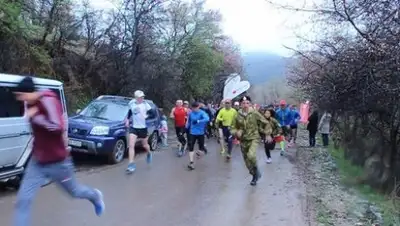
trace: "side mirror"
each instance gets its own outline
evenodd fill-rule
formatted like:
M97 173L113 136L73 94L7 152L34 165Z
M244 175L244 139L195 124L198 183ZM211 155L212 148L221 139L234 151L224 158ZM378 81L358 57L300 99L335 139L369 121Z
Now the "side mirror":
M76 114L79 114L81 111L81 109L77 109L76 112Z

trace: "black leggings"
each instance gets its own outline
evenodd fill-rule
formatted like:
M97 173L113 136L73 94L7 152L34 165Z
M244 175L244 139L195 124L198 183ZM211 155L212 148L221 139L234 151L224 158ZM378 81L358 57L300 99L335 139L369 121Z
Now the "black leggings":
M264 147L267 158L271 158L271 152L269 151L274 150L276 143L277 142L273 141L270 143L266 143L265 141L264 146Z
M204 145L205 143L205 136L203 135L192 135L192 133L189 137L189 152L193 152L194 151L194 147L196 142L197 141L199 148L202 151L207 152L207 151Z
M184 135L186 131L186 128L184 127L175 127L176 133L176 137L177 135L178 141L183 145L181 146L185 146L186 142L187 142L185 137Z

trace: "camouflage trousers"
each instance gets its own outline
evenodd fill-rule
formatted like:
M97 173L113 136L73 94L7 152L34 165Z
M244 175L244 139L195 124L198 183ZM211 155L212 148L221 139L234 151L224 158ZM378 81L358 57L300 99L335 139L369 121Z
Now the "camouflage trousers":
M256 140L251 140L245 141L247 140L242 140L240 144L241 148L241 150L245 163L246 166L249 171L250 174L253 175L256 173L257 165L257 159L256 154L257 148L259 144L259 140L258 139Z

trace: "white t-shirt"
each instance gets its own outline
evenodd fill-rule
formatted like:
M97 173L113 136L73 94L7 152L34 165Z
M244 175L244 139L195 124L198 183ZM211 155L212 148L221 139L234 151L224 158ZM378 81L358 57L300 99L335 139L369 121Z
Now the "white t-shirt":
M145 101L141 103L140 104L135 101L137 100L132 100L129 104L130 108L132 112L132 127L138 129L142 129L147 127L146 124L147 113L151 108L151 106L146 102Z

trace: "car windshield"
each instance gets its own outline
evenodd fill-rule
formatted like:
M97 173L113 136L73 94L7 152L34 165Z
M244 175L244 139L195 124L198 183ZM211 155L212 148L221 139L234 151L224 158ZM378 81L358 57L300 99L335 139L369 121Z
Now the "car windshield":
M118 121L122 121L127 115L128 109L129 109L128 105L126 105L110 102L98 101L94 101L96 102L92 102L79 114L88 117L96 118L105 120Z

